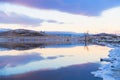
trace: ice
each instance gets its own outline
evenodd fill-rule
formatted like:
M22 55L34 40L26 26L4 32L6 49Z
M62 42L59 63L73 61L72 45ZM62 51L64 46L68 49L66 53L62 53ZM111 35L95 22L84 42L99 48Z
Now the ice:
M103 79L104 80L120 80L120 47L116 47L118 48L115 48L109 51L109 56L108 54L109 58L102 59L102 61L106 61L108 63L106 64L101 64L101 67L98 69L99 70L91 73L94 74L95 77L99 77Z

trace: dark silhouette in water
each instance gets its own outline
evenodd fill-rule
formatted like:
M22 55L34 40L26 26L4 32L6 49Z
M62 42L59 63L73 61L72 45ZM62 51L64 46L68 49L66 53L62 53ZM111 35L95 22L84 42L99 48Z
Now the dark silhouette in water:
M23 43L24 44L20 43L22 44L18 43L0 43L0 48L4 48L10 50L12 49L17 50L27 50L36 48L40 47L38 48L43 48L48 45L44 44L37 44Z
M45 48L50 46L51 47L55 47L53 46L57 47L55 46L59 47L63 47L67 45L67 47L71 46L69 47L74 46L76 46L76 44L45 44L43 43L44 44L32 43L0 43L0 48L4 49L5 50L13 50L11 49L16 50L27 50L37 48ZM83 47L84 43L80 43L82 44L77 44L78 45L82 45Z

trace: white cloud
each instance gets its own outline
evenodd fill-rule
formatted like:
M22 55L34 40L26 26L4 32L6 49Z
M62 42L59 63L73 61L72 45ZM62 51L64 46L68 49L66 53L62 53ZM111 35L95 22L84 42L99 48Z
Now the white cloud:
M63 22L66 24L51 23L47 22L43 22L40 28L39 26L34 28L35 30L39 30L56 31L67 31L80 32L84 32L88 31L96 33L94 32L111 32L120 31L120 21L119 23L120 19L120 7L113 8L108 10L103 11L100 16L94 16L96 17L91 16L79 15L71 14L63 12L52 10L43 10L32 8L25 7L17 5L9 4L4 4L0 5L0 11L3 11L7 13L8 15L11 11L12 12L19 14L25 15L35 18L47 20L54 20L59 22ZM18 28L22 28L33 29L33 28L29 26L30 27L20 27L20 24ZM9 27L14 28L12 25ZM14 27L17 28L17 26ZM6 25L5 23L4 25Z

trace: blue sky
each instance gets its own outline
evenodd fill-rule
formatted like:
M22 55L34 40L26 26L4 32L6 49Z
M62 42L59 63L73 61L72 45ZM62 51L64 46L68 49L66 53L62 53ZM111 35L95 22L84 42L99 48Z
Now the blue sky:
M120 7L120 0L0 0L0 28L4 28L19 29L19 28L32 29L36 30L53 31L63 31L82 32L89 31L94 33L99 32L119 32L120 30L120 29L118 29L120 25L118 21L119 21Z

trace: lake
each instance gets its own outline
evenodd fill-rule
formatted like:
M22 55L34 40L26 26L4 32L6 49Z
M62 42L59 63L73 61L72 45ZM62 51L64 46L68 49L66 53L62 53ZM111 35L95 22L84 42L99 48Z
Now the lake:
M97 71L100 66L100 58L105 58L108 56L110 48L109 48L105 46L91 45L87 46L79 45L72 46L66 45L59 46L55 45L57 46L50 46L42 48L38 47L33 48L24 50L10 49L6 49L1 47L0 52L0 80L103 80L100 78L94 77L94 75L90 72Z

